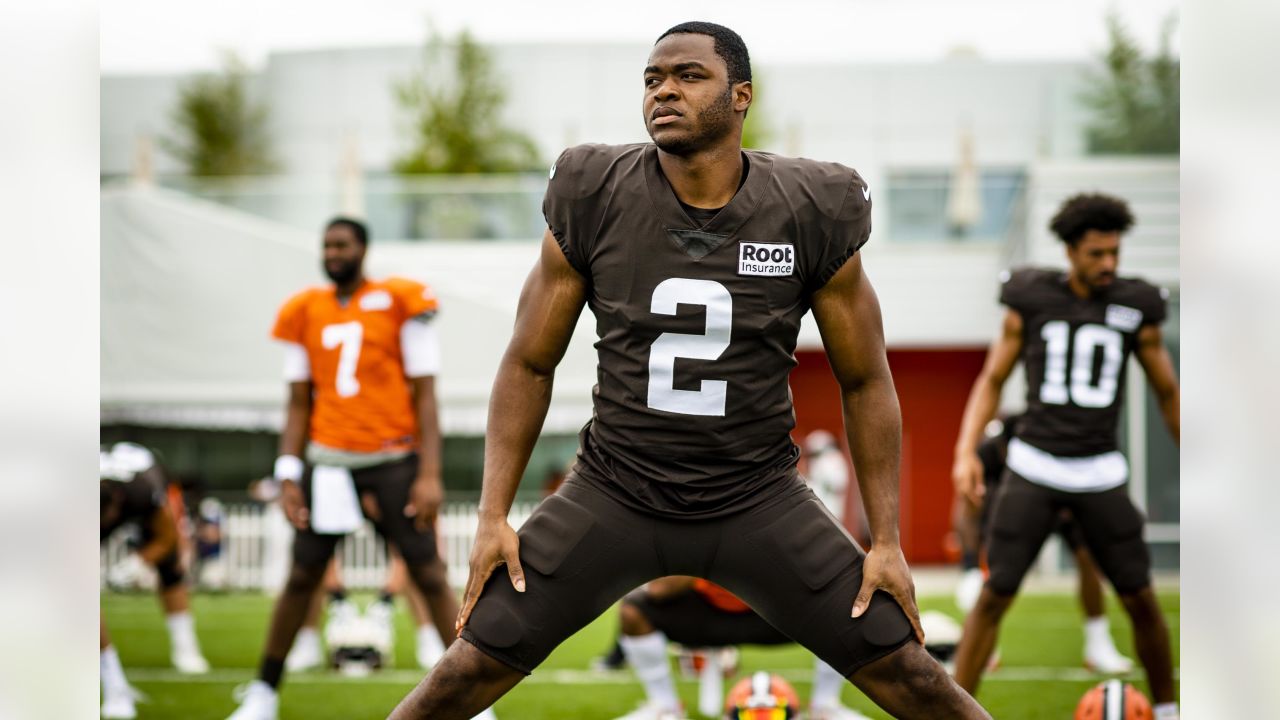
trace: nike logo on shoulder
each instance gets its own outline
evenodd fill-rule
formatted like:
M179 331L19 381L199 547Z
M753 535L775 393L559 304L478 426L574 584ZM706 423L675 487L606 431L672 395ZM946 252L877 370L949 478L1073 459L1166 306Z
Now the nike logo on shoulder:
M870 201L870 193L869 186L862 188L862 193L866 201Z

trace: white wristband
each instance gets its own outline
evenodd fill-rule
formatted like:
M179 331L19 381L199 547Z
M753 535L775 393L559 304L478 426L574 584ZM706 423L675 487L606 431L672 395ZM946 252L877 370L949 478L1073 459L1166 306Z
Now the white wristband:
M301 459L293 455L282 455L277 458L274 465L274 478L279 481L299 481L303 475L304 465Z

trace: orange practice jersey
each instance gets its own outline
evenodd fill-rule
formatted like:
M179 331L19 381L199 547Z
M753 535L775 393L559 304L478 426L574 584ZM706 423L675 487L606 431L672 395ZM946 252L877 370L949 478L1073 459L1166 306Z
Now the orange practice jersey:
M724 612L736 613L747 612L752 608L724 588L700 578L695 580L694 590L700 594L707 603Z
M417 425L409 383L405 376L401 344L401 325L415 317L438 310L438 301L429 287L409 279L389 278L381 281L367 280L343 306L339 303L333 286L309 288L291 297L280 309L272 334L275 338L302 346L307 351L313 388L313 400L308 439L326 446L354 452L375 452L415 448L417 441Z

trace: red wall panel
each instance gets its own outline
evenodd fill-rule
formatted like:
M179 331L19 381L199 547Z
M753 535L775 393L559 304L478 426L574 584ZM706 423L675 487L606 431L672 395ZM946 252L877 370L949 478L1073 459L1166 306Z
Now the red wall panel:
M901 472L901 532L903 548L910 562L937 563L946 562L945 539L950 530L950 511L953 493L950 478L952 450L967 396L985 358L985 349L932 349L924 350L889 350L888 356L903 414L903 442ZM798 363L790 378L797 415L796 440L800 444L807 433L822 428L843 439L839 390L823 351L796 351ZM846 518L861 517L860 504L855 491L849 493ZM851 524L850 531L865 542L861 527Z

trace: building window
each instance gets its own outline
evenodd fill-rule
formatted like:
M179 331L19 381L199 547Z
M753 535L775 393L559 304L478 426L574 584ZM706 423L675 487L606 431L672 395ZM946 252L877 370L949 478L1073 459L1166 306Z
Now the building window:
M887 176L888 237L890 241L908 243L953 242L1003 242L1017 219L1025 192L1026 173L1019 169L985 169L980 171L975 206L970 198L968 204L974 221L969 225L957 226L949 209L953 202L953 173L948 170L906 170L890 171Z

